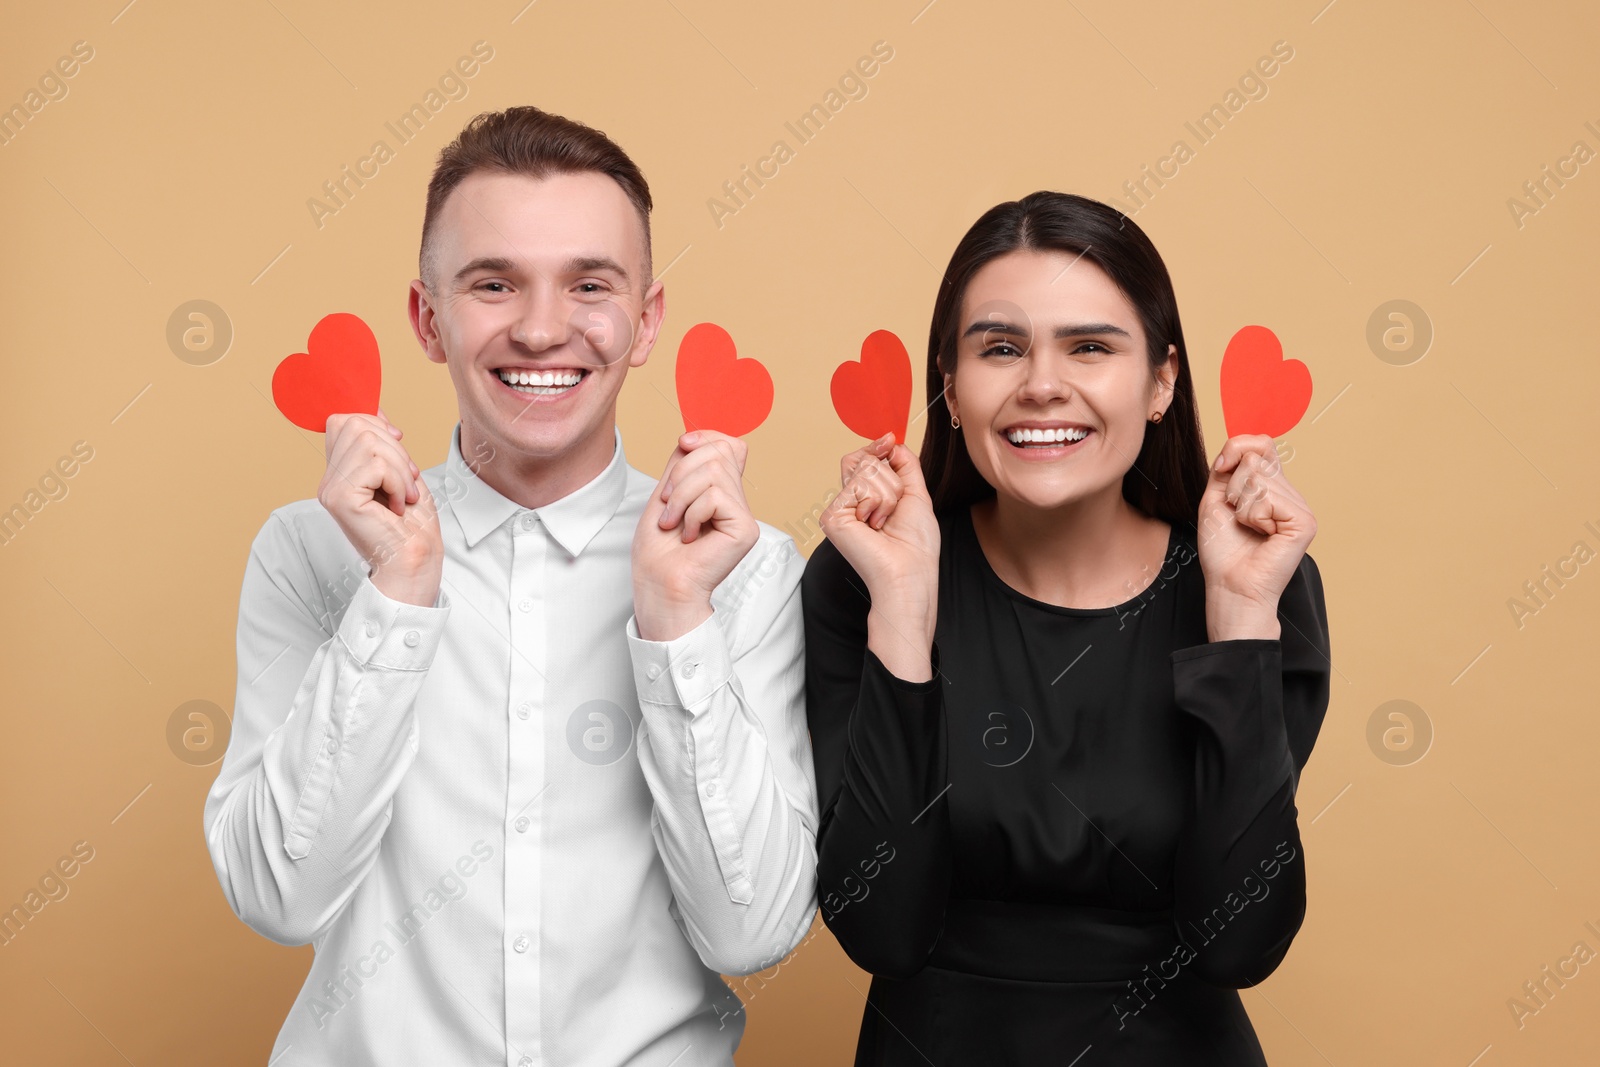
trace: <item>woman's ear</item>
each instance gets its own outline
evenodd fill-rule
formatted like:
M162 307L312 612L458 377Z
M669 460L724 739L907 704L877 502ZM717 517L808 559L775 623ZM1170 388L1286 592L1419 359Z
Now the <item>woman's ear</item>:
M1157 391L1156 399L1157 409L1164 413L1170 405L1175 388L1175 382L1178 371L1176 356L1177 352L1175 344L1169 344L1167 359L1157 370Z
M945 372L943 376L944 380L944 398L951 415L960 418L953 388L954 378L953 373Z

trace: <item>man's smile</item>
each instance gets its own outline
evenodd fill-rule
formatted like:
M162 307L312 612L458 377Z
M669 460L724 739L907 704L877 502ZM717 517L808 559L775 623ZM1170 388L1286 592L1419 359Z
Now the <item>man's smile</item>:
M491 373L501 389L514 393L526 401L562 399L575 391L593 374L586 368L565 367L561 368L532 368L511 366L494 369Z

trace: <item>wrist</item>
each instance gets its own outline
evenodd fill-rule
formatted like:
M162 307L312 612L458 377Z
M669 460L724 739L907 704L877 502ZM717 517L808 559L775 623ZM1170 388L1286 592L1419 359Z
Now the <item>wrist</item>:
M374 567L369 576L374 586L385 596L394 601L431 608L438 599L442 580L442 566L434 565L416 569L382 568Z
M714 613L708 596L701 594L664 594L654 591L635 591L635 624L641 639L652 641L671 641L689 632Z
M1250 639L1281 640L1281 628L1275 604L1265 604L1245 598L1227 597L1212 598L1208 593L1206 609L1208 639L1213 642Z
M934 636L934 620L931 614L924 616L900 613L890 614L875 607L869 611L867 622L867 645L892 675L909 682L923 682L932 678L932 648Z

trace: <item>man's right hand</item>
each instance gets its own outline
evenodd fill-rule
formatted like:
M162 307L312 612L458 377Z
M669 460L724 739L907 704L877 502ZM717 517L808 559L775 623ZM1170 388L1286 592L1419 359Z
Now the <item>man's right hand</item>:
M375 416L362 413L330 415L326 424L325 443L328 464L316 497L337 522L354 548L372 566L371 579L382 594L397 601L432 607L440 590L444 554L436 504L419 470L399 441L402 432L390 423L380 408Z

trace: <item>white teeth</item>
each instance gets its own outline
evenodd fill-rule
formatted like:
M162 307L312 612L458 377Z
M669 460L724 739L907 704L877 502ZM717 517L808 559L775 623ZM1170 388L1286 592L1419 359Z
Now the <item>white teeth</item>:
M1055 444L1080 441L1089 434L1086 429L1072 428L1057 428L1049 430L1035 429L1014 429L1007 432L1006 437L1013 445L1038 444Z
M531 391L561 390L575 385L583 378L583 371L560 371L532 372L524 370L500 370L495 372L503 382L515 388Z

